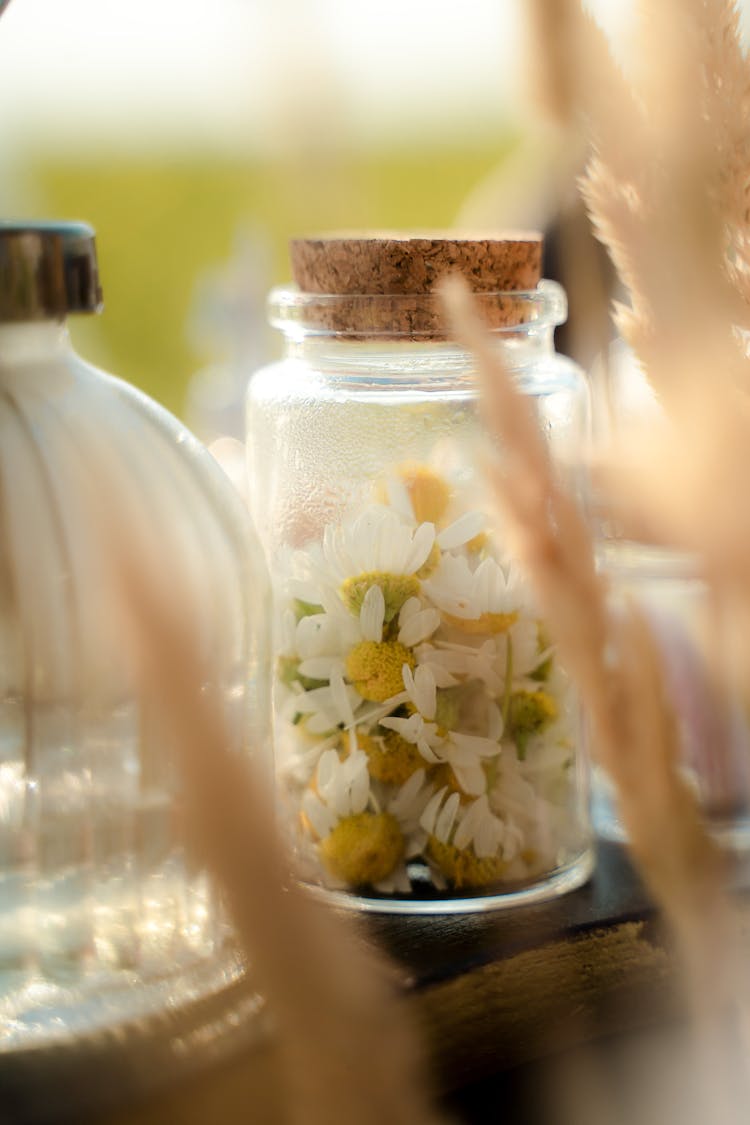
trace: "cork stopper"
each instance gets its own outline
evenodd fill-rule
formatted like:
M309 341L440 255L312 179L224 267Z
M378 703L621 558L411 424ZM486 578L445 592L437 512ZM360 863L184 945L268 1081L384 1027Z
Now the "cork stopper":
M338 298L314 307L319 328L360 334L427 335L441 336L441 313L432 291L443 276L458 272L467 279L474 293L499 296L481 301L491 326L499 327L520 322L520 305L508 294L535 289L541 277L542 235L536 232L511 232L501 235L478 238L424 235L335 235L291 240L290 249L292 276L301 293L334 296Z

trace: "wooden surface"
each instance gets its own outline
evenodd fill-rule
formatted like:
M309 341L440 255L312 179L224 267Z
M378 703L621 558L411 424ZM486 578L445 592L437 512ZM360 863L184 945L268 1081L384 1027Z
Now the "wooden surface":
M447 1094L603 1036L669 1021L680 1015L675 966L640 883L618 845L601 844L595 873L587 886L546 903L477 915L392 916L371 914L361 919L369 939L385 949L397 967L408 1003L413 1006L428 1043L436 1088ZM281 1120L281 1084L271 1024L261 1002L246 985L208 1002L187 1019L177 1015L161 1024L54 1052L28 1053L0 1064L0 1122L47 1123L97 1121L112 1125L195 1125L252 1121L271 1124Z

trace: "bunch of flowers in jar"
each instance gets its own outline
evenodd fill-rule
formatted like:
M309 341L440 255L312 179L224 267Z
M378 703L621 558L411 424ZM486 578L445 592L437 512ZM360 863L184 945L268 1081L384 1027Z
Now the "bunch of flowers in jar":
M416 869L437 888L460 892L528 881L558 866L575 813L571 805L577 733L573 696L518 571L488 529L485 515L466 506L444 477L426 465L405 464L378 486L375 498L348 520L325 527L321 541L292 554L282 610L282 654L277 664L277 751L304 876L329 887L408 894Z

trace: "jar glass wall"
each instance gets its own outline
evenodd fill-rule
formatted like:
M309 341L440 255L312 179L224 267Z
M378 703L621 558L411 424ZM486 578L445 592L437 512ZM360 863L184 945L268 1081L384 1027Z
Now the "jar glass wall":
M282 820L290 832L303 879L345 902L386 911L460 911L495 907L563 891L584 881L592 866L578 703L490 509L481 468L484 438L478 417L478 389L470 356L439 335L433 295L335 297L282 288L271 295L271 321L285 333L286 357L252 377L247 402L252 512L272 570L275 605L275 748ZM494 335L520 386L532 400L561 470L572 472L589 424L587 388L579 369L553 352L552 330L565 316L565 297L557 285L545 281L531 292L483 293L479 302L501 316Z

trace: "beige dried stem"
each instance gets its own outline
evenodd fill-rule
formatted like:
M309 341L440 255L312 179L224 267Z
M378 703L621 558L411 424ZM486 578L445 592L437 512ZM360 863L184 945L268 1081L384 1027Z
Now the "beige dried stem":
M586 117L595 152L581 186L596 231L608 249L630 297L630 306L617 308L617 323L643 364L648 376L669 406L672 395L679 395L697 365L691 362L697 343L705 362L700 365L704 376L729 378L737 357L731 326L747 321L747 308L730 279L726 250L728 222L722 204L733 194L739 173L727 169L739 159L734 145L730 161L726 140L719 142L718 115L726 109L721 88L721 49L725 48L735 70L742 54L735 42L731 6L717 0L649 0L641 5L640 63L629 95L614 110L612 93L622 94L624 81L602 32L582 12L575 63L581 75L581 110ZM745 124L722 130L735 140ZM706 31L712 24L718 33L711 38Z
M750 219L750 65L742 44L737 6L727 0L642 0L640 7L642 61L637 74L639 97L648 110L649 124L612 118L592 81L581 92L582 103L596 106L592 137L598 154L589 169L584 190L593 220L631 292L632 309L622 312L621 323L669 412L668 426L649 441L642 430L624 452L617 495L625 516L633 517L632 495L640 495L636 522L643 527L644 515L653 535L690 548L701 557L716 597L737 617L748 618L750 535L744 492L750 473L750 361L739 343L737 327L748 327L748 251ZM739 660L724 661L719 648L714 659L720 676L732 676L746 693L750 685L750 654L739 645ZM638 152L613 140L618 122L643 142ZM599 82L620 84L611 59ZM585 53L579 69L586 74Z
M179 593L179 560L171 560L169 584L144 561L155 556L148 545L119 537L120 555L115 564L125 596L125 610L143 692L162 715L177 752L177 764L184 783L189 834L198 860L205 863L223 890L237 933L248 955L253 979L264 993L275 1020L290 1121L298 1125L413 1125L437 1121L429 1102L419 1039L403 1000L397 998L394 972L362 938L351 919L338 916L309 897L290 876L290 861L277 835L272 798L247 760L227 750L230 742L220 704L203 686L211 677L197 655L199 650ZM252 1104L247 1106L246 1119L253 1120Z
M491 461L489 479L520 560L534 586L540 609L580 690L593 725L592 752L614 783L631 850L652 893L673 926L684 955L692 997L702 1010L721 1008L731 1000L731 980L720 982L717 970L730 926L727 904L723 896L724 866L722 855L705 832L696 798L677 770L678 749L673 716L666 700L658 654L647 626L631 606L617 616L608 609L606 588L596 571L589 533L576 505L556 477L531 404L516 389L475 310L466 282L454 277L445 282L442 293L453 336L472 352L481 381L486 425L502 451L501 461Z

